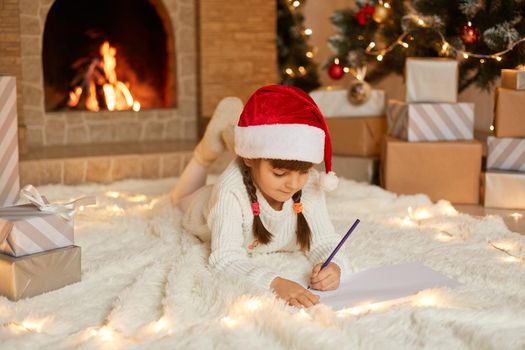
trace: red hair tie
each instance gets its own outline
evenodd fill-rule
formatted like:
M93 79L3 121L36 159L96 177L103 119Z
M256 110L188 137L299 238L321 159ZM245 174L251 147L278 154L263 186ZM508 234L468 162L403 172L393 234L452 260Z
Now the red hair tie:
M254 216L259 216L260 212L260 207L258 202L255 202L251 203L251 205L252 211Z
M303 208L303 207L302 203L298 202L300 203L295 203L293 204L293 208L296 214L300 214L302 212Z

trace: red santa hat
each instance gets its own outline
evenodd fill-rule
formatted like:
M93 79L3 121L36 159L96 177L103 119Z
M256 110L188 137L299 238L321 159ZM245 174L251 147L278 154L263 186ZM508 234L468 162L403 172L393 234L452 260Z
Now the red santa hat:
M324 117L315 103L310 96L300 89L291 86L271 85L260 88L254 92L245 105L235 131L235 150L238 155L244 158L254 159L261 158L305 161L317 164L324 160L326 173L321 176L320 183L325 190L334 190L337 186L338 180L331 168L332 164L332 152L330 136Z

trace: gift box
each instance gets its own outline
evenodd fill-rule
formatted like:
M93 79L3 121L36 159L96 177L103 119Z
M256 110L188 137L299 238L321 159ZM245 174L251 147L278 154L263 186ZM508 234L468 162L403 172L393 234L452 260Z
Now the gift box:
M525 70L509 69L501 69L501 87L509 89L520 90L525 90Z
M390 137L386 137L383 144L382 155L381 182L385 189L401 194L410 194L423 193L427 195L434 201L445 199L454 203L475 204L479 203L479 196L482 150L482 145L478 140L447 142L408 142Z
M73 217L68 217L64 215L43 211L33 204L29 204L0 208L0 252L6 254L18 257L63 247L69 246L74 244L74 221Z
M348 89L332 88L330 89L321 89L310 92L310 95L317 105L324 116L333 118L336 117L372 117L384 115L385 105L385 94L383 90L371 90L369 97L363 104L357 105L350 103L347 97Z
M487 155L487 169L497 169L510 170L525 171L525 138L505 138L487 137L487 144L488 148Z
M495 136L500 137L525 137L525 91L520 91L502 88L497 88L496 91L495 114Z
M474 135L474 103L421 103L409 104L401 101L389 100L387 107L388 135L411 142L420 141L472 140Z
M378 184L379 176L379 157L363 157L341 156L332 156L332 168L338 177L352 180L360 182L366 182L372 184ZM324 165L320 164L315 166L319 171L324 171Z
M520 172L502 171L492 170L485 173L484 182L484 206L486 207L506 209L525 209L525 173Z
M81 280L81 248L77 246L69 246L71 247L62 248L17 258L2 254L0 254L0 294L14 301L24 298L30 297L63 287Z
M16 204L17 199L17 195L19 191L18 150L17 124L16 93L16 81L15 77L9 76L0 76L0 170L0 207Z
M379 117L369 117L357 118L353 117L345 118L326 118L326 122L330 133L332 144L332 152L334 155L353 156L359 156L363 157L376 156L380 154L381 146L381 141L386 132L386 118L383 116Z
M455 103L457 99L458 73L458 65L456 60L440 58L407 58L405 69L406 97L406 101L411 103L416 102L444 102Z

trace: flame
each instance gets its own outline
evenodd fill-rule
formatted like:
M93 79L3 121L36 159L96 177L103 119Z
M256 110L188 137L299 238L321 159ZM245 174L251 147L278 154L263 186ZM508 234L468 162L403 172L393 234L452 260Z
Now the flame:
M85 101L85 108L91 111L97 112L101 109L97 95L97 84L102 86L103 99L108 110L113 111L128 110L139 111L141 107L140 102L135 100L132 95L129 88L129 84L118 80L116 72L117 61L116 56L117 52L116 48L111 46L109 42L105 41L99 48L99 53L101 58L94 59L91 63L84 77L83 86L76 86L69 93L68 106L73 108L78 106L81 100L81 96L85 92L86 96Z

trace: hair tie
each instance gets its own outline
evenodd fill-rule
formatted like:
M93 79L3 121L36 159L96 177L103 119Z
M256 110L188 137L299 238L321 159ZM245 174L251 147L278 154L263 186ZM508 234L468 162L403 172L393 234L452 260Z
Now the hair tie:
M252 211L254 216L258 216L260 213L260 207L258 202L255 202L251 203L251 205Z
M300 214L302 212L303 208L303 207L302 203L298 202L293 204L293 208L296 214Z

